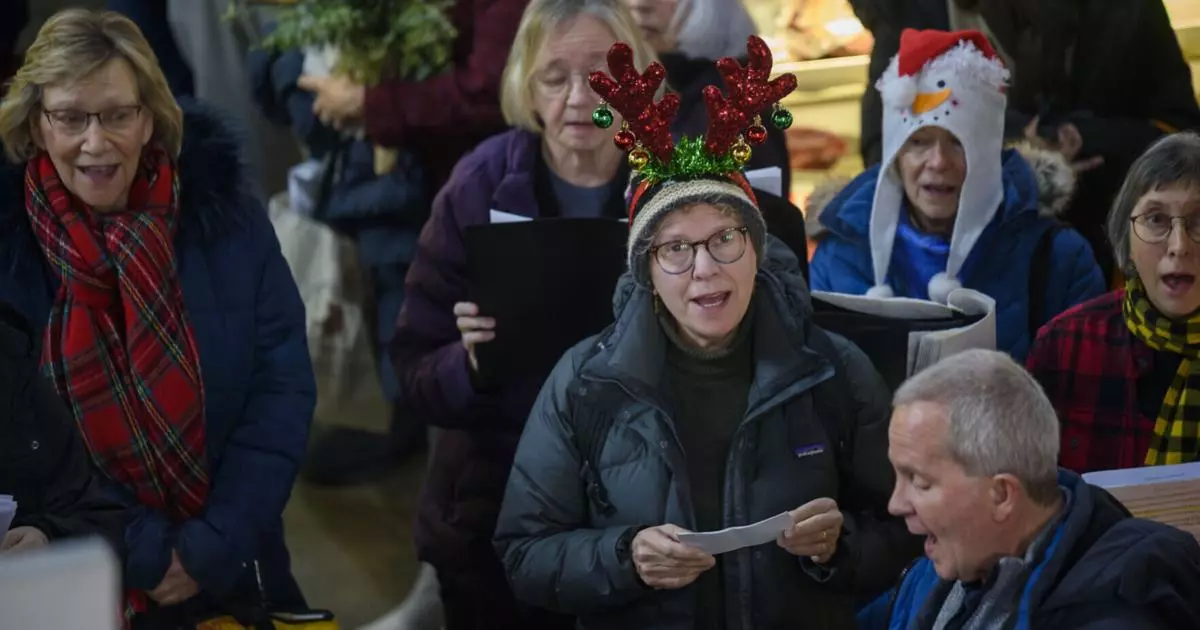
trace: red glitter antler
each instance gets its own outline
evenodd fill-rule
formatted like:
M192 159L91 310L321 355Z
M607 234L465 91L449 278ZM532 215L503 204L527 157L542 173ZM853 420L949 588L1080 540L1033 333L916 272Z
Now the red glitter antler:
M665 77L665 69L658 61L650 65L644 73L639 73L634 65L632 48L622 42L617 42L609 50L607 59L612 78L602 71L593 72L589 77L589 82L593 90L624 118L628 130L623 129L615 138L618 146L628 151L638 142L664 163L670 163L674 148L674 142L670 130L671 123L678 111L680 98L674 94L665 95L658 103L654 103L654 96ZM632 132L633 138L623 135Z
M716 65L728 88L729 98L725 97L716 86L707 86L703 92L709 118L709 123L706 135L706 148L714 155L724 154L734 144L742 130L753 123L761 128L758 118L766 108L776 104L794 90L797 84L794 75L786 74L769 81L773 63L772 55L767 45L761 38L751 35L748 40L747 47L748 62L744 68L737 60L728 57L718 60ZM760 135L765 140L765 128Z

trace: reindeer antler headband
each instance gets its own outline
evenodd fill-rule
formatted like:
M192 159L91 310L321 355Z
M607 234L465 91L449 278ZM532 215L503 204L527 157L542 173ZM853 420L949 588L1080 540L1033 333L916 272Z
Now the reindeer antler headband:
M710 122L704 136L692 139L683 137L676 147L669 128L679 109L679 96L669 93L656 103L653 98L665 77L664 67L656 61L640 74L634 65L632 49L622 41L613 45L608 54L610 76L602 71L593 72L589 77L590 85L603 99L592 115L597 127L608 128L614 123L610 106L622 115L624 122L613 140L618 147L629 153L629 164L650 183L671 179L684 179L737 172L751 157L751 144L760 144L767 139L767 131L762 122L762 112L772 107L771 122L781 130L791 126L794 117L778 103L796 88L796 79L790 72L771 80L772 55L764 40L751 35L747 44L748 61L745 67L733 58L722 58L715 63L728 88L728 98L713 84L702 90Z

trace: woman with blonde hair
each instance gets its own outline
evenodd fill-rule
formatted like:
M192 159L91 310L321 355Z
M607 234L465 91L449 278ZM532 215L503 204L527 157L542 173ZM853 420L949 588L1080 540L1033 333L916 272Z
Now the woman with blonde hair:
M125 579L133 627L159 628L192 624L249 598L269 601L278 610L304 610L305 602L290 572L281 519L303 451L314 407L315 387L306 343L303 305L264 210L251 194L234 135L211 109L177 105L143 35L132 22L116 13L71 8L50 18L39 32L0 107L0 134L9 160L0 173L0 296L36 325L42 368L68 406L110 494L132 509L126 532Z
M588 86L589 73L605 67L606 54L615 40L636 38L638 31L618 0L532 0L524 13L502 81L501 103L507 120L516 128L488 139L460 161L436 199L406 280L406 296L390 351L407 401L429 424L439 428L415 528L419 557L437 568L448 629L571 627L568 622L517 604L490 543L516 444L545 374L523 374L498 387L486 387L477 376L474 347L506 334L507 321L495 319L469 301L464 236L469 227L489 223L491 209L534 218L622 218L625 214L623 195L628 179L625 156L591 119L600 99ZM630 62L644 70L654 58L648 46L636 39Z

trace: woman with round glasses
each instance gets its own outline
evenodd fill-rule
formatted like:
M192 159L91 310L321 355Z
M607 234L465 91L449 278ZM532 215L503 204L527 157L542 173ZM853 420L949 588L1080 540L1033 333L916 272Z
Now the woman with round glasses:
M886 516L893 478L886 456L889 395L881 378L858 347L811 324L806 282L790 249L771 236L744 174L717 166L701 177L693 173L665 179L635 177L626 272L614 295L616 323L567 352L548 379L531 413L516 454L496 532L496 542L517 597L533 605L578 615L581 628L854 628L853 602L888 587L918 550L903 523ZM782 515L781 521L748 546L721 551L696 546L680 535L746 525ZM679 148L672 164L692 158Z
M240 164L238 138L218 113L198 104L177 104L145 38L130 20L114 12L70 9L52 16L43 26L0 105L0 135L9 158L0 171L0 297L34 324L42 370L66 404L111 498L129 509L124 576L133 628L185 627L223 611L232 601L269 602L275 611L304 611L306 602L292 576L281 520L305 446L315 403L315 386L307 345L303 304L265 212Z
M1044 327L1029 355L1028 366L1054 403L1062 424L1061 465L1079 472L1190 462L1200 459L1200 327L1200 136L1187 133L1168 136L1154 145L1133 164L1110 212L1107 229L1119 265L1127 278L1124 288L1070 309Z

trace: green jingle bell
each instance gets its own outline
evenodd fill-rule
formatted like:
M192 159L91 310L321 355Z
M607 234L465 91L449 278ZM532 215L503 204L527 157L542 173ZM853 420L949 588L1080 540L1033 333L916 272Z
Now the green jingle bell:
M614 118L612 113L607 106L602 104L595 109L592 114L592 120L595 125L600 128L605 129L610 128L614 121Z
M786 109L778 108L771 115L772 124L778 129L785 130L791 127L794 121L792 113Z

